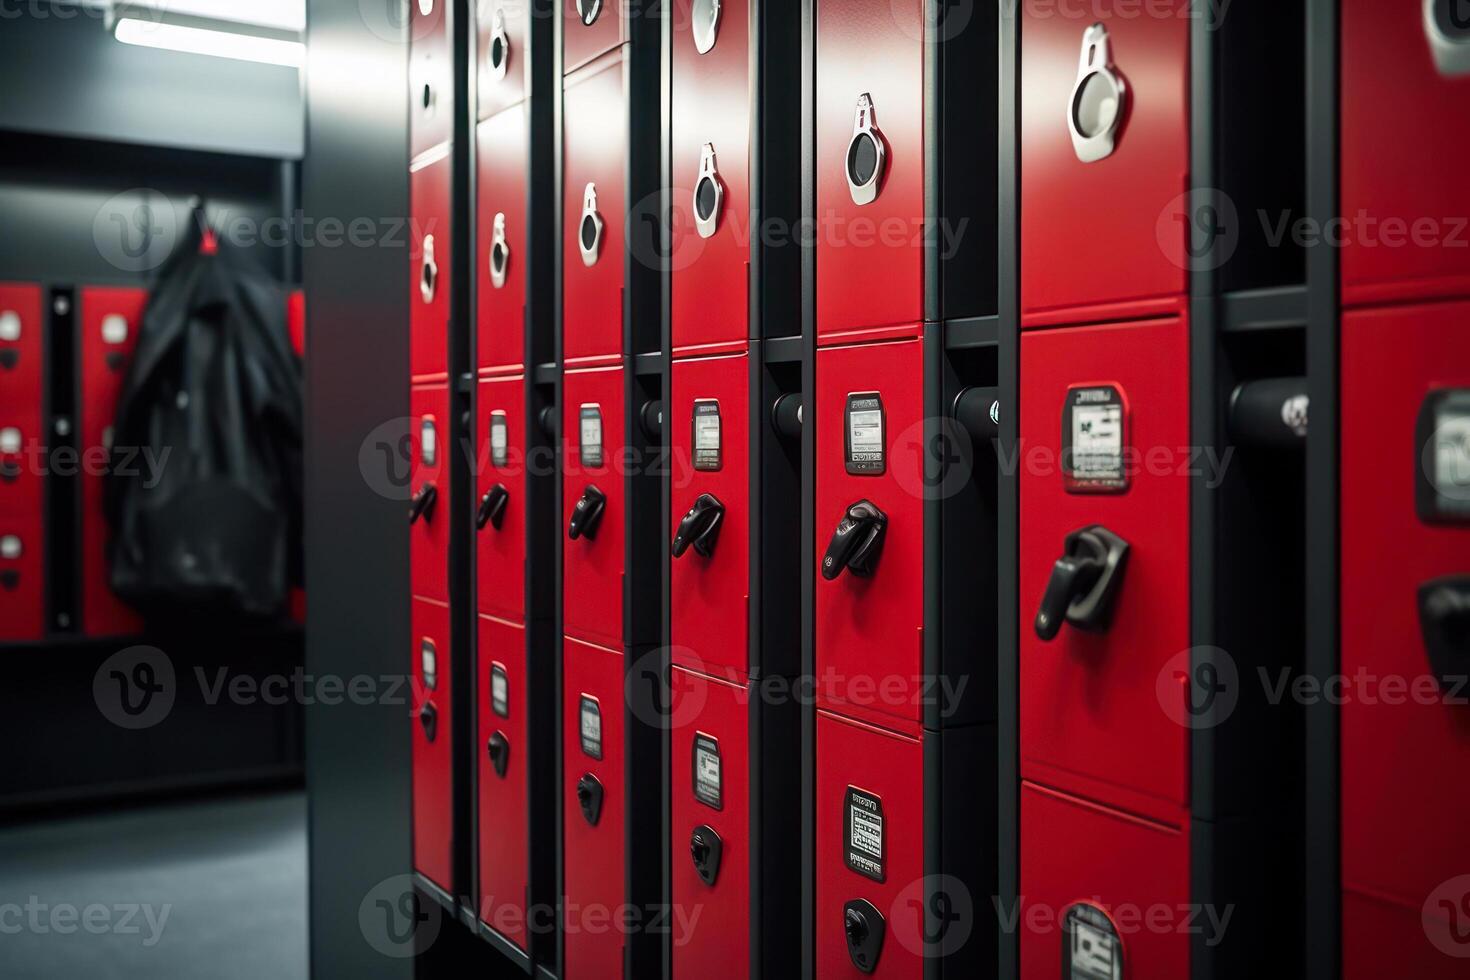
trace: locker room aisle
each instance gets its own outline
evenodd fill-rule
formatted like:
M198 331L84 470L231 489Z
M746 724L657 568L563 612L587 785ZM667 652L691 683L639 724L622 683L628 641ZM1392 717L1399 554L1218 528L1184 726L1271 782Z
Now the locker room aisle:
M0 975L12 980L65 977L83 978L186 977L196 980L294 980L306 977L306 800L301 792L144 808L0 828Z

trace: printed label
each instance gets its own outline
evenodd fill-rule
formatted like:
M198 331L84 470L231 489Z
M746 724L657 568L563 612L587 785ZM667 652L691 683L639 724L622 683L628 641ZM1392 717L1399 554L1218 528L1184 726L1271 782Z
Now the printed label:
M1417 443L1422 449L1418 460L1417 503L1420 517L1427 522L1463 522L1470 518L1470 389L1446 389L1431 392L1421 407L1417 430Z
M722 769L718 740L703 733L697 733L694 740L692 761L694 794L697 801L716 810L722 810Z
M491 413L490 420L490 440L492 463L496 468L503 468L508 462L508 427L506 411L496 410Z
M435 645L431 639L425 638L421 642L421 672L425 686L432 691L437 688L437 661Z
M580 700L580 729L581 747L584 754L596 760L603 759L602 744L602 722L599 702L594 698L584 694Z
M580 459L583 465L591 467L601 467L603 463L603 426L600 405L590 403L580 406L580 426L579 449Z
M715 399L699 399L694 402L692 424L692 441L694 456L693 467L700 471L719 471L722 465L722 428L719 404Z
M509 717L508 696L508 679L504 668L498 664L493 664L492 669L490 683L491 706L494 713L502 717Z
M880 883L885 881L884 817L881 798L849 785L845 800L845 864L853 871Z
M1123 951L1116 929L1103 911L1091 905L1079 904L1068 909L1064 917L1063 940L1063 980L1123 980Z
M1121 392L1114 386L1093 386L1069 389L1063 417L1062 448L1063 471L1066 488L1071 493L1121 493L1128 488L1128 476L1125 465L1127 416Z
M882 475L886 468L886 429L884 408L880 394L876 392L851 393L847 396L845 433L846 471L853 475Z
M433 419L426 419L422 422L421 431L421 460L423 465L433 468L437 463L437 431Z

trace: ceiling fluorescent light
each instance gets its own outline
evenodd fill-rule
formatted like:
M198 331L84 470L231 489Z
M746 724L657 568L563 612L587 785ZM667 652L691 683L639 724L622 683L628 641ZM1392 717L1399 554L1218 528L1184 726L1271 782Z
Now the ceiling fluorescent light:
M114 31L115 38L123 43L224 58L299 68L304 60L304 43L297 41L134 18L124 17L117 21Z

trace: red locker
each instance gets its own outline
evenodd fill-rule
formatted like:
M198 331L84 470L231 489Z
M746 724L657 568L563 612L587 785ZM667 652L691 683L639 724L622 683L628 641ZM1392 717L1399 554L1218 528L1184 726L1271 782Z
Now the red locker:
M561 0L564 20L563 47L563 71L569 73L624 42L628 36L625 21L627 14L628 0Z
M479 918L524 951L528 949L526 897L529 879L529 844L527 778L529 759L526 732L526 654L524 626L482 615L478 617L477 740L479 803Z
M413 169L410 179L412 221L410 231L412 242L410 267L411 305L410 372L415 380L447 378L452 226L451 217L451 158L446 155Z
M817 327L819 342L850 341L865 337L918 334L923 316L924 116L924 0L819 0L816 11L817 58Z
M1381 980L1386 977L1402 977L1417 980L1459 980L1466 975L1466 957L1470 942L1465 931L1466 902L1470 900L1470 878L1457 875L1428 897L1424 908L1410 907L1357 892L1347 892L1343 898L1343 980Z
M817 404L816 548L822 564L817 578L815 616L818 698L821 705L874 722L916 730L923 718L923 469L922 341L909 341L820 349L817 355Z
M749 183L750 76L749 12L747 0L711 3L706 0L677 0L674 7L673 72L671 135L674 182L671 273L673 346L675 353L744 348L748 334L748 272L751 242Z
M288 295L288 304L287 325L292 348L299 357L304 357L306 352L306 321L305 298L304 290L297 288Z
M671 829L672 902L682 915L692 919L692 934L675 934L672 976L681 978L706 976L713 968L721 976L746 977L750 972L750 933L743 925L750 920L750 836L749 693L745 688L676 667L671 670L671 770L672 776ZM697 920L688 914L702 908Z
M449 0L410 0L410 158L414 158L435 146L451 139L453 112L453 60L450 42Z
M1186 201L1189 173L1189 32L1194 20L1187 16L1110 14L1099 20L1061 16L1038 5L1025 6L1021 31L1021 276L1022 326L1037 326L1127 318L1182 310L1186 288ZM1165 0L1181 15L1189 0Z
M531 17L529 0L485 0L476 5L478 110L479 119L484 120L523 100L529 87L529 36Z
M36 451L43 443L45 355L43 292L36 284L0 283L0 641L15 642L40 639L45 634L45 517L44 482Z
M1188 830L1159 824L1025 782L1021 794L1020 975L1023 980L1053 980L1058 977L1128 977L1140 980L1181 980L1190 976L1190 928L1219 931L1228 925L1228 908L1191 909Z
M623 596L625 499L624 420L624 374L619 366L565 372L563 392L563 504L567 522L567 539L564 544L564 628L566 635L620 649L623 644Z
M669 536L676 554L671 569L671 656L674 663L740 682L748 672L750 490L748 416L749 363L746 355L674 361L672 369L672 406L669 436L673 454L672 510L674 523Z
M1470 955L1466 916L1470 880L1461 883L1455 896L1440 893L1448 880L1470 873L1470 845L1462 832L1470 791L1456 775L1470 766L1470 668L1464 610L1470 601L1470 335L1465 331L1470 302L1350 313L1342 324L1341 673L1348 683L1341 709L1342 875L1349 917L1364 935L1398 934L1395 919L1454 916L1461 956ZM1431 969L1395 974L1429 978L1463 976L1465 963L1446 957ZM1365 978L1381 957L1368 956L1360 962L1348 957L1350 978ZM1354 948L1354 929L1344 928L1344 941Z
M117 399L135 346L148 294L146 289L85 287L80 290L80 373L79 444L83 462L81 470L81 628L87 636L104 636L136 633L144 626L141 617L114 595L110 585L106 550L112 534L103 514L103 489L112 443L112 429ZM130 465L143 469L153 464L142 457L131 460Z
M512 108L480 123L477 130L478 203L479 219L477 240L478 364L481 369L519 368L524 360L527 258L527 115L519 108Z
M478 431L476 529L478 609L482 613L522 621L525 613L526 505L526 471L524 401L524 386L521 376L481 380L477 405L479 416Z
M918 740L821 711L817 712L816 859L816 974L823 978L860 978L868 974L884 980L919 980L923 975L923 902L915 898L914 884L924 877L924 775L923 744ZM870 968L861 971L848 947L854 929L866 939L861 948Z
M1349 306L1442 296L1470 296L1470 190L1464 179L1464 161L1470 153L1470 21L1460 0L1388 3L1377 0L1344 0L1341 6L1341 211L1344 218L1341 270L1344 303Z
M412 600L413 776L414 867L443 890L452 891L453 800L452 749L452 678L448 604L417 598Z
M564 647L563 762L565 915L565 975L569 980L621 976L624 935L617 912L624 904L624 831L623 654L567 638Z
M1161 674L1169 660L1191 646L1189 606L1189 471L1209 461L1190 452L1187 327L1181 320L1169 319L1150 323L1070 328L1025 334L1021 340L1020 471L1020 732L1022 777L1168 823L1178 823L1189 800L1188 733L1161 704ZM1049 623L1037 623L1044 597L1055 584L1054 597L1074 596ZM1091 550L1110 534L1123 543L1127 551ZM1057 628L1054 640L1043 640L1038 629ZM1181 709L1188 690L1178 678Z
M610 54L567 80L564 101L563 354L568 363L595 358L607 360L623 353L623 307L627 146L624 62L620 54Z
M414 387L411 392L412 419L409 436L412 449L411 484L412 496L408 506L410 525L411 589L414 596L448 603L449 530L451 521L448 453L452 451L449 433L447 386L441 385Z

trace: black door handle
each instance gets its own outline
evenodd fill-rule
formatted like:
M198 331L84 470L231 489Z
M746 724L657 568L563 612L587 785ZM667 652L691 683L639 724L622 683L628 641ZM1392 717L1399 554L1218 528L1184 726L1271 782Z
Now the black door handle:
M714 549L725 512L725 506L713 494L703 493L696 500L681 522L672 543L671 551L674 558L680 558L691 545L698 554L706 558L711 557Z
M477 530L483 530L488 523L497 531L501 528L509 499L509 492L503 484L497 483L482 497L477 511L476 524Z
M599 780L590 773L586 773L579 780L576 787L576 793L580 809L589 825L596 826L600 818L604 794L603 788Z
M582 496L574 507L568 526L568 537L573 540L584 536L590 540L595 539L598 526L606 506L606 495L594 485L587 485Z
M844 907L844 932L851 961L858 970L865 974L871 974L875 972L882 949L886 928L883 915L868 900L858 899L847 902Z
M845 568L853 575L860 577L870 577L876 569L886 531L887 517L879 508L868 500L861 500L848 508L833 534L823 559L821 571L824 579L832 580L838 577Z
M505 735L497 730L489 739L487 743L487 751L494 770L497 776L503 778L508 768L510 749L509 743Z
M1104 632L1110 623L1113 601L1121 584L1129 550L1128 543L1099 524L1073 531L1066 537L1063 556L1056 561L1034 623L1035 632L1042 640L1049 641L1057 636L1064 621L1079 629L1094 632Z
M409 514L410 524L416 523L421 518L432 519L432 512L437 496L437 489L432 483L426 483L421 486L418 492L414 494L410 504Z
M436 736L437 728L437 711L431 702L426 702L419 711L418 718L420 723L429 742L433 742Z
M690 843L690 853L697 872L706 885L713 886L717 880L722 856L722 839L713 829L706 825L701 825L692 832Z
M1421 630L1431 668L1445 690L1456 693L1467 688L1466 679L1470 672L1470 576L1450 576L1429 581L1421 585L1418 591L1418 599Z

